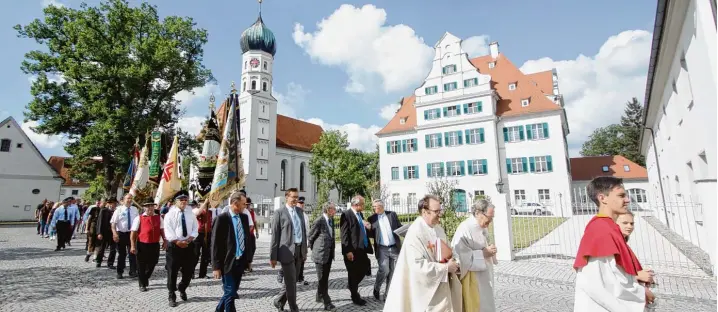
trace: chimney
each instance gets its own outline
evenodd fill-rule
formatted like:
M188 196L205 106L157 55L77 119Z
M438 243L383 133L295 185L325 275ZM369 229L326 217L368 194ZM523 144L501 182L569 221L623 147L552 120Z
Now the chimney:
M493 41L495 42L490 43L489 48L491 57L495 59L496 58L498 57L499 51L499 45L497 41Z

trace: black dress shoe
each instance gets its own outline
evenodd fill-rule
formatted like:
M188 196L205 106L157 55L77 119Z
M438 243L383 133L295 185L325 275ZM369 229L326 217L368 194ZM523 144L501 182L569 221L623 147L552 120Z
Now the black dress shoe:
M85 262L89 262L90 258L91 255L89 254L87 254L84 260Z
M97 268L101 267L101 263L96 263L96 268Z
M113 270L117 268L113 265L108 265L107 268Z
M306 281L297 281L298 286L299 285L303 285L306 286L310 284Z
M61 249L59 247L54 250L55 251L60 251Z
M169 306L172 307L177 307L178 304L177 303L175 298L169 298Z
M187 300L187 295L185 291L183 290L179 290L180 297L183 301L187 301L188 299Z
M329 304L325 304L324 309L326 311L333 311L337 308L331 303L327 303Z
M140 291L143 292L147 292L148 290L146 286L140 286Z
M380 291L376 290L374 290L373 293L373 295L376 300L380 300Z
M136 278L138 276L136 272L130 272L129 274L130 278Z
M117 274L117 279L123 279L123 275L121 274Z
M352 299L352 302L357 305L362 306L363 306L367 303L366 302L365 300L360 298L355 298L357 299Z
M273 303L274 307L280 312L284 312L284 305L279 302L280 301L274 300Z
M315 301L318 303L324 302L323 301L320 295L318 293L315 297Z

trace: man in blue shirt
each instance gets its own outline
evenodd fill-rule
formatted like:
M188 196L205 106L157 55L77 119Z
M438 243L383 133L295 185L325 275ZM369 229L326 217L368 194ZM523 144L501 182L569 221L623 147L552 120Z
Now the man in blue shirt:
M57 234L57 246L55 251L59 251L65 248L65 244L69 242L69 238L71 237L72 233L72 228L74 224L77 217L75 214L74 210L69 207L70 203L75 199L71 197L67 197L69 198L64 199L62 205L56 209L52 219L51 223L56 230Z

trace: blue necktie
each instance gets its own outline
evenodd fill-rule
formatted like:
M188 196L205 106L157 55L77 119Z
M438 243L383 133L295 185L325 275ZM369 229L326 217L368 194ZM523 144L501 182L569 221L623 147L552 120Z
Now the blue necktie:
M235 215L234 218L236 219L237 223L237 227L235 228L237 240L237 244L238 252L235 253L237 257L241 256L245 250L245 246L244 235L241 220L239 215Z
M181 211L181 217L182 233L183 237L185 237L186 238L188 234L187 232L187 228L186 224L185 215L183 211Z
M368 238L366 234L366 230L362 221L363 221L363 217L361 213L357 212L357 215L359 219L359 225L363 239L364 244L364 248L367 248L368 246Z
M130 212L130 207L127 207L127 222L128 230L131 229L131 224L132 222Z

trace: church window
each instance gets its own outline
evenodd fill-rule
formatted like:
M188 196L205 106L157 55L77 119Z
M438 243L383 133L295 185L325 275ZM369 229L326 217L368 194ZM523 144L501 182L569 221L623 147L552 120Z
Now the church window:
M268 66L266 61L264 61L263 64L263 69L266 70L267 70Z
M243 82L242 91L246 91L246 81Z
M10 152L11 140L7 139L2 139L0 142L0 152Z
M304 191L305 185L305 164L303 161L300 165L299 176L300 181L299 182L299 191Z
M247 67L247 61L245 61L244 64L244 68L246 71Z
M267 89L267 82L262 82L262 91L265 91L266 93Z
M284 191L285 189L286 191L286 168L287 162L286 160L282 160L280 167L280 190Z
M253 80L251 83L251 90L257 90L257 81Z

